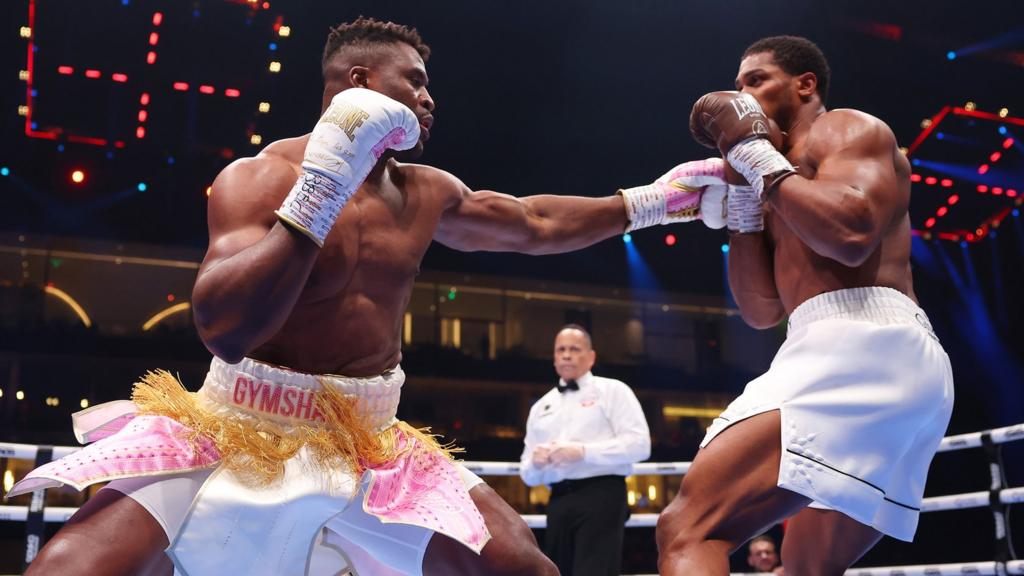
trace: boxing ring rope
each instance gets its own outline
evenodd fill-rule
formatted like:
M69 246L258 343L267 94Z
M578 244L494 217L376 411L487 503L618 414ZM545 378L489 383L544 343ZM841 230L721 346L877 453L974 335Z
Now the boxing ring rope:
M929 565L857 568L847 572L847 576L888 576L999 575L1024 575L1024 561L1012 559L1012 544L1008 538L1006 511L1008 505L1024 503L1024 487L1009 488L1005 486L1000 451L1001 444L1024 439L1024 423L995 429L946 437L941 442L937 452L947 452L973 448L983 448L988 456L991 479L990 490L925 498L922 503L921 512L988 507L992 510L996 528L996 558L992 561ZM65 523L78 509L73 507L43 507L41 491L36 491L29 506L0 506L0 521ZM0 458L8 458L36 460L36 466L81 449L73 446L45 446L0 442ZM519 462L465 461L464 466L480 476L515 476L519 474ZM692 462L663 462L659 463L640 463L633 466L633 475L686 475ZM654 527L659 514L640 513L631 515L626 527ZM531 528L546 528L546 515L525 513L522 517ZM35 555L41 534L32 534L30 529L28 538L29 558Z

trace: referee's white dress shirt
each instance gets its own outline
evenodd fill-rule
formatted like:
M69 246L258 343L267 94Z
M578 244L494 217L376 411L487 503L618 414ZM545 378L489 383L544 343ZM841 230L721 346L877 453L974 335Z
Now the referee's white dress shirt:
M604 475L628 475L632 473L632 464L647 459L650 455L650 431L639 402L631 389L622 381L595 376L589 372L577 379L579 390L568 390L562 394L554 387L533 405L528 417L524 451L521 457L520 475L527 485L551 484L567 479L578 479ZM566 443L579 442L585 446L584 460L561 465L552 464L539 469L533 465L532 453L535 447L550 442Z

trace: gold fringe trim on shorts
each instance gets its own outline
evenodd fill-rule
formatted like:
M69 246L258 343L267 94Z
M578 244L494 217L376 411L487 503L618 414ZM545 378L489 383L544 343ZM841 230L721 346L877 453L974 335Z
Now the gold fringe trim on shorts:
M219 450L223 464L240 478L254 485L266 485L282 475L285 462L295 456L301 447L307 446L316 464L324 469L349 468L358 478L367 469L392 461L411 449L425 449L439 452L449 459L463 449L439 443L437 435L430 434L428 429L418 429L402 421L378 433L372 432L362 416L356 412L354 399L329 386L322 386L315 396L315 405L325 419L316 426L298 424L286 426L262 419L255 415L239 414L229 407L222 413L202 406L194 393L188 392L176 377L164 370L147 373L134 387L132 399L141 414L151 414L169 417L194 430L193 441L200 435L210 438ZM399 431L412 438L412 442L400 442Z

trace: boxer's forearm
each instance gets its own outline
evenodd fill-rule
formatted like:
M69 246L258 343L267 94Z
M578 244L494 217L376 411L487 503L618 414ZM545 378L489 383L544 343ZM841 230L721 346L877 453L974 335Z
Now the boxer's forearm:
M195 322L202 341L213 354L228 362L236 362L277 333L285 323L305 286L319 252L315 243L293 230L279 223L273 226L263 239L228 258L203 268L195 284L192 303Z
M597 198L570 196L542 195L520 198L491 191L479 191L468 194L456 209L444 215L435 236L436 240L449 247L464 251L518 252L537 255L567 252L583 248L624 232L627 222L625 206L620 196Z
M880 218L873 211L870 203L863 192L842 182L825 180L810 180L797 175L781 182L777 188L768 194L768 201L776 212L789 226L801 241L818 254L851 267L859 266L874 251L881 239L882 229Z
M728 273L729 285L742 317L747 324L755 328L762 329L773 327L779 323L785 314L775 283L772 257L764 233L730 234L728 260Z
M533 254L546 254L568 252L587 247L605 239L622 234L627 224L625 208L621 197L615 196L599 198L542 195L523 198L523 202L529 212L534 216L530 221L533 231L522 251Z

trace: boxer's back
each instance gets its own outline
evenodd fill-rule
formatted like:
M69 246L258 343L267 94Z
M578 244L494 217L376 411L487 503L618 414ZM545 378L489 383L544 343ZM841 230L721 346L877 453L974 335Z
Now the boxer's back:
M885 153L892 159L884 162L893 183L884 200L891 203L893 218L886 227L880 243L864 263L856 267L849 267L818 254L805 244L782 219L778 214L769 211L768 228L773 248L775 282L787 314L808 299L822 293L845 288L868 286L882 286L894 288L914 298L909 260L910 252L910 225L908 211L910 188L910 165L893 138ZM878 130L891 134L881 121L868 115L850 110L836 110L817 117L806 138L792 144L786 155L804 177L814 179L822 161L843 157L843 147L850 145L837 132L860 135L851 138L872 138Z
M378 374L395 366L400 360L400 337L401 323L422 258L431 241L442 211L449 201L442 186L438 186L434 169L422 165L400 164L391 159L379 179L369 178L344 208L319 254L301 294L281 330L247 356L304 372L365 376ZM273 163L277 172L289 169L298 177L307 137L276 141L251 161ZM253 200L261 205L259 211L271 223L277 220L273 212L289 192L287 187L276 188ZM211 228L211 245L216 242L215 231Z

